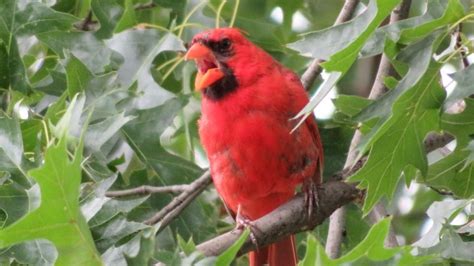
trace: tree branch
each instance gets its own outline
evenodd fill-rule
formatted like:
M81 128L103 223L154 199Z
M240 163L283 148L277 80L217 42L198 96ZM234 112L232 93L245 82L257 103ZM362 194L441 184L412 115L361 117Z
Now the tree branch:
M339 207L352 201L360 195L360 191L352 185L338 181L333 181L322 184L318 189L318 194L320 198L318 206L314 206L313 215L311 219L307 219L307 210L304 201L304 195L300 193L291 200L260 219L253 221L253 225L260 230L253 231L258 244L262 247L275 242L288 235L308 230L315 226L320 224L335 210ZM203 243L197 246L197 250L208 256L212 256L219 255L237 240L242 233L242 229L235 229ZM239 252L240 255L252 250L256 249L251 240L247 240Z
M84 31L89 31L98 23L95 21L93 21L93 14L92 10L90 10L85 18L81 21L74 25L77 29Z
M464 68L466 68L469 66L469 62L467 58L466 51L466 50L461 48L463 44L462 45L462 40L461 36L462 32L462 22L458 27L455 34L456 34L456 42L455 49L461 49L460 52L461 59L463 64Z
M305 89L309 90L318 76L322 73L322 67L319 65L324 61L320 59L314 59L310 65L301 77L301 81ZM347 21L351 18L353 14L355 9L360 1L358 0L346 0L334 24L337 25Z
M345 216L346 210L341 210L336 212L330 217L329 232L326 244L326 252L330 258L336 258L340 256L340 249L345 229ZM393 69L387 56L383 54L380 61L378 71L369 95L369 99L376 99L386 91L386 88L383 81L385 77L390 75L393 73ZM361 138L361 134L358 129L354 134L345 163L345 167L351 167L355 162L355 160L358 156L356 148L360 142ZM392 12L389 23L393 23L408 17L411 1L412 0L403 0L401 4ZM380 217L385 217L387 213L383 204L379 202L369 214L369 216L373 222L378 221ZM398 246L392 227L386 241L387 246Z
M176 197L167 205L152 217L143 222L146 224L151 225L161 222L159 231L167 226L174 218L180 214L182 210L188 206L201 192L205 190L207 186L211 183L211 179L210 172L206 171L203 175L190 184L188 185L188 189Z
M136 4L134 7L135 10L137 11L144 10L156 7L157 6L154 2L150 2L148 3Z
M183 192L189 190L189 186L188 184L184 184L184 185L158 186L154 186L144 185L139 187L128 189L113 191L109 191L105 193L105 196L110 197L122 197L136 195L146 195L158 193L173 193L175 194Z

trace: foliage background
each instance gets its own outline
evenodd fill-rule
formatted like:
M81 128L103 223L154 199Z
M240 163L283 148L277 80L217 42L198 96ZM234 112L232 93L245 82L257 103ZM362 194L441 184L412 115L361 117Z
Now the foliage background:
M132 0L46 0L42 1L6 0L0 4L0 246L0 263L41 265L60 264L146 264L160 261L169 264L213 263L214 259L204 259L194 252L194 245L233 228L213 188L209 188L168 227L150 226L143 223L168 203L174 195L156 194L123 198L106 197L105 192L145 185L189 184L203 173L208 164L198 138L196 125L200 110L199 97L192 88L195 72L194 64L181 62L184 43L202 29L230 25L236 5L236 1L156 0L151 2ZM421 261L441 264L473 262L474 162L474 101L468 97L474 93L474 67L463 65L454 32L462 21L461 46L469 64L473 59L472 1L450 0L413 0L410 11L411 18L393 26L375 30L399 1L362 1L356 11L359 17L348 24L321 32L302 34L331 27L344 1L280 0L255 1L240 0L235 25L245 31L250 39L297 73L302 74L312 60L307 55L328 60L325 72L309 92L323 91L331 80L338 85L315 111L320 122L325 148L327 177L342 169L349 143L359 121L365 136L359 150L370 154L367 164L351 180L361 181L361 186L368 189L366 203L349 205L342 259L331 261L320 250L326 239L327 223L298 237L298 251L304 265L350 263L356 265L381 264L408 264ZM380 100L373 102L361 99L369 94L382 50L388 55L397 71L395 78L385 80L390 92ZM399 241L405 247L388 250L382 248L389 219L373 225L363 216L380 199L387 203ZM447 147L426 155L421 145L428 132L449 132L457 139ZM464 113L450 114L446 109L464 98ZM188 254L184 259L178 256L181 250ZM244 264L246 259L238 259L236 264Z

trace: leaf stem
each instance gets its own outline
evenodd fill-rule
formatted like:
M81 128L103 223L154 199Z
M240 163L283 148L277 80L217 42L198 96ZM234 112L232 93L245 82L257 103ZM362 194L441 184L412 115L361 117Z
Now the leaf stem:
M179 57L179 58L170 68L165 74L162 79L163 81L167 79L169 75L173 72L180 63L184 61L184 58L183 57Z
M236 0L236 1L233 12L231 20L229 24L229 27L233 27L236 19L237 14L240 4L240 0Z
M186 24L187 22L194 13L202 6L208 3L207 1L204 1L198 4L187 14L185 18L181 24ZM182 35L184 30L184 27L181 27L178 33L178 37L181 38Z
M220 22L221 13L223 9L223 8L227 2L226 0L223 0L220 4L217 11L216 15L215 24L215 28L220 28L219 22Z

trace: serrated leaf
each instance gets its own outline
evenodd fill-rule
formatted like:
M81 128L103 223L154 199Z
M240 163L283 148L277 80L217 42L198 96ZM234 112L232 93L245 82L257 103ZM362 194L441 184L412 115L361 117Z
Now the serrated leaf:
M407 88L403 95L393 103L393 111L390 117L378 126L375 134L371 136L368 146L372 147L367 161L363 167L354 175L348 180L361 182L360 186L368 189L363 209L365 215L383 195L391 199L404 170L409 164L420 170L424 176L427 172L427 162L426 153L422 142L428 133L439 128L439 109L444 96L444 92L438 82L440 65L432 63L430 68L424 73L419 81L413 81L409 79L410 71L396 88L388 93L401 94L407 83L416 82L413 86ZM377 111L382 108L382 100L374 103L378 107ZM376 117L381 113L375 113ZM369 106L366 110L372 108Z
M46 151L44 165L29 172L38 183L41 189L41 203L39 207L16 222L0 231L0 248L4 248L14 244L29 240L42 238L51 241L58 251L57 265L81 264L86 265L102 265L87 225L79 209L79 189L81 174L82 151L79 146L71 162L67 153L66 140L63 136L57 145L50 146Z

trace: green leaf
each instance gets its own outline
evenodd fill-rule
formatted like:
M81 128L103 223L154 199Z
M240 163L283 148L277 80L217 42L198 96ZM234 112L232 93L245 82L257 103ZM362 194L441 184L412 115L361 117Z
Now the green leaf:
M44 165L29 172L38 183L41 189L41 203L39 207L16 222L0 231L0 248L4 248L14 244L29 240L42 238L51 241L58 251L57 265L70 265L74 264L93 265L103 265L97 252L88 227L80 211L78 201L81 175L82 149L78 147L71 162L67 153L66 140L63 136L57 145L50 146L46 151Z
M383 52L383 49L386 36L387 37L394 41L406 44L422 38L430 34L434 31L459 20L464 14L464 9L459 0L433 0L427 2L426 12L422 15L402 20L386 26L380 27L370 39L366 43L361 52L362 56L372 56Z
M97 18L100 24L100 28L95 34L98 38L103 39L107 39L112 37L115 28L124 13L124 10L121 5L118 4L116 0L91 0L91 7L94 14Z
M29 211L29 207L28 196L26 192L23 188L18 185L14 183L6 184L0 186L0 209L4 211L7 215L6 221L2 221L2 226L0 227L7 226L11 224L19 219Z
M173 95L156 83L151 74L150 70L154 58L160 53L166 51L179 51L184 50L182 43L176 36L170 33L165 33L152 29L144 30L128 30L115 35L114 37L106 42L109 47L123 56L124 62L118 71L118 80L121 86L125 88L130 87L133 83L137 82L137 97L134 98L134 106L141 109L153 108L163 103L167 100L173 97Z
M466 106L464 112L457 114L453 114L443 113L441 120L441 127L456 137L457 146L453 152L430 166L428 173L425 179L421 180L435 187L450 190L456 195L463 198L468 198L474 196L474 162L470 159L472 155L471 151L467 147L472 140L474 132L474 124L471 122L474 121L474 99L466 98L465 100Z
M444 201L433 202L426 212L433 222L433 224L428 232L419 240L412 245L422 248L426 248L431 247L437 245L440 241L440 235L443 228L443 224L453 219L459 211L467 205L467 201L463 200L448 200Z
M117 247L112 247L105 252L102 256L103 260L106 265L150 265L154 255L155 251L155 236L156 230L153 228L149 228L141 231L137 234L129 241Z
M378 26L390 13L393 8L398 4L399 0L371 0L366 10L360 15L349 22L341 24L319 31L309 33L304 35L303 39L287 46L296 50L304 55L309 55L314 58L318 58L328 60L322 64L325 70L331 72L330 76L325 81L311 100L294 118L301 118L298 126L310 115L314 109L349 69L356 59L365 42L374 32Z
M306 252L304 259L300 262L299 266L332 266L350 264L366 258L371 261L378 262L389 260L394 258L397 253L400 257L397 259L404 263L399 265L416 265L409 263L424 262L429 258L414 258L410 253L410 247L398 247L388 249L384 247L384 241L387 236L390 229L390 223L391 219L386 218L374 225L371 228L364 239L355 247L345 255L337 259L330 259L325 252L324 248L316 239L313 235L308 234Z
M0 116L0 170L10 172L13 176L14 181L26 187L30 186L27 173L32 166L30 162L24 157L23 152L24 151L21 131L19 121L15 119Z
M101 147L117 133L118 133L121 128L135 117L131 116L125 116L124 113L121 113L116 115L109 117L97 123L91 124L88 127L85 137L85 146L89 149L96 152L100 151Z
M454 89L451 93L447 98L444 104L445 109L450 107L456 102L473 94L474 94L474 65L469 65L468 67L451 75L452 79L456 81L456 85Z
M436 105L431 107L428 104L432 101L437 101L439 105L444 94L436 81L438 68L435 67L427 72L423 79L413 90L406 94L399 100L393 115L386 123L388 126L387 130L373 143L367 162L356 174L349 178L349 180L361 182L360 187L367 188L367 192L363 210L366 215L382 196L392 197L402 173L405 169L407 165L412 165L421 171L425 175L427 171L427 161L423 143L424 138L429 132L438 128L439 124L438 109Z
M333 102L338 111L339 111L350 116L353 116L357 114L371 103L373 101L366 98L361 97L357 96L347 95L339 95L335 100L334 98Z
M125 8L122 16L119 21L118 21L114 30L114 34L115 33L121 32L137 24L137 20L135 15L135 11L134 4L132 0L125 0L124 2Z
M128 93L127 88L120 87L117 83L117 72L112 72L100 75L96 75L89 70L79 59L70 53L66 53L66 58L62 63L66 71L67 77L67 87L70 100L76 94L83 91L86 97L85 109L89 111L93 110L91 117L91 121L95 121L101 119L106 119L108 124L112 124L111 117L119 118L128 120L132 117L123 117L123 115L119 115L119 113L125 111L118 107L118 103L128 97ZM86 145L89 144L86 136Z
M195 251L196 251L196 246L192 238L188 238L190 239L187 241L185 241L178 233L177 238L177 240L179 248L184 252L186 256L188 256Z
M220 255L216 258L215 265L218 266L226 266L231 264L231 263L235 258L238 252L249 236L251 231L247 228L236 241L235 243L234 243L226 250Z
M121 200L117 199L111 199L106 202L101 208L92 218L89 222L90 227L94 227L103 224L108 221L120 214L126 214L130 212L148 199L148 196L138 198Z
M48 240L37 240L27 241L20 244L15 245L9 248L0 254L0 262L2 256L8 259L13 258L17 262L23 265L31 265L52 266L57 259L58 253L53 245Z
M51 32L41 33L36 35L39 40L46 45L58 55L62 58L65 58L64 50L68 51L83 63L92 73L103 73L115 68L119 61L118 55L113 53L109 48L105 46L104 42L100 40L91 32L74 32L52 31Z
M349 22L338 25L319 31L309 33L304 35L303 39L288 45L291 48L305 55L309 55L312 57L327 60L323 65L327 71L336 71L345 73L356 59L359 51L378 26L390 13L393 8L398 4L399 0L391 0L387 1L379 0L372 0L364 12Z
M83 187L81 190L80 204L82 214L83 214L86 221L90 222L91 218L101 211L104 205L112 199L105 196L106 191L110 188L117 179L117 175L112 175L109 177ZM92 227L90 223L89 222L89 226Z
M440 202L434 202L428 210L427 214L432 219L433 223L431 228L420 240L413 244L415 246L414 253L418 255L433 254L439 255L443 258L452 259L462 261L474 262L474 255L472 251L474 248L474 241L463 241L463 240L450 223L457 215L465 209L469 209L468 206L473 204L472 200L447 200ZM467 216L474 214L468 211Z
M119 215L114 218L106 223L94 228L93 232L97 249L102 252L106 251L109 248L120 240L134 233L149 227L149 226L142 223L128 221L123 215Z
M127 141L141 159L155 170L165 183L170 182L177 182L176 178L181 176L183 183L201 174L202 170L194 164L170 153L165 150L161 145L159 138L166 128L172 121L182 107L182 101L175 99L170 99L162 105L151 109L141 110L136 113L137 118L125 125L124 130Z
M3 23L0 23L0 58L4 63L0 70L1 81L0 86L7 88L9 86L13 89L25 93L30 92L30 86L19 50L17 37L26 35L30 35L53 30L63 30L71 28L72 24L79 19L67 14L58 12L41 3L34 2L25 4L27 6L22 6L15 0L5 0L0 7L0 15Z

